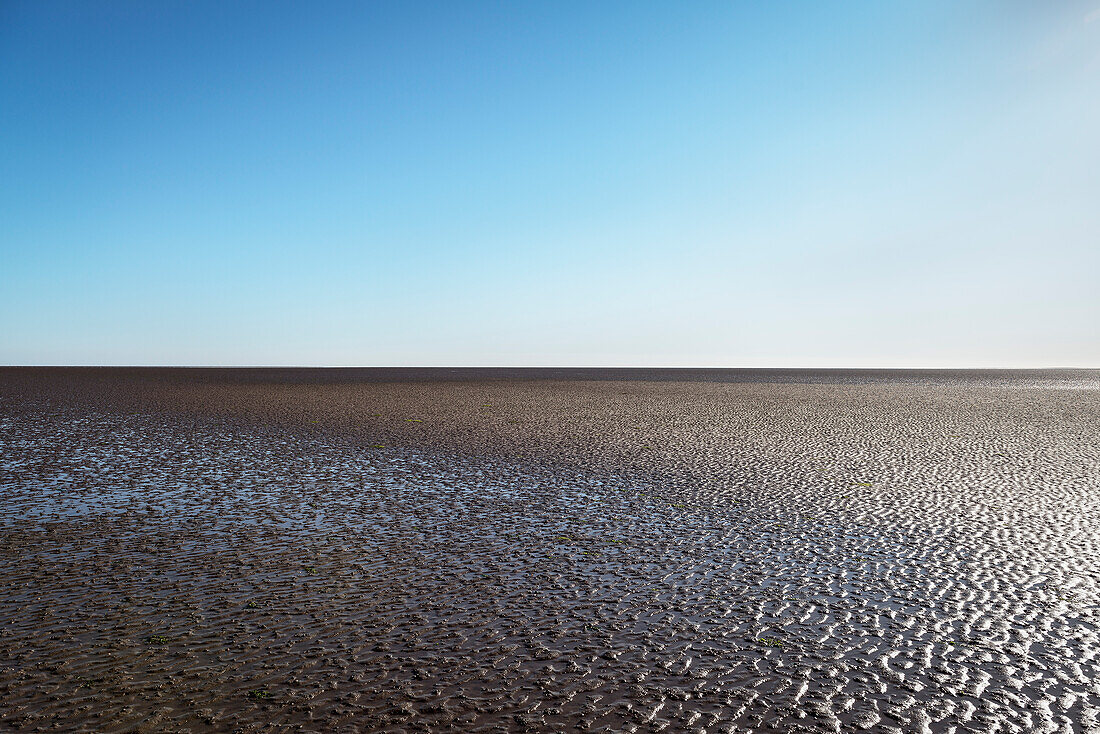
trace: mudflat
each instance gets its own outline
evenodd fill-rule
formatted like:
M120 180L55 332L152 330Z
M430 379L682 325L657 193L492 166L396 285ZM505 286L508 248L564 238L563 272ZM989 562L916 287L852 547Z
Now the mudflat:
M0 370L0 624L0 723L15 729L193 731L292 728L331 731L663 730L672 731L1100 731L1100 371L515 370L441 369L311 370L4 368Z

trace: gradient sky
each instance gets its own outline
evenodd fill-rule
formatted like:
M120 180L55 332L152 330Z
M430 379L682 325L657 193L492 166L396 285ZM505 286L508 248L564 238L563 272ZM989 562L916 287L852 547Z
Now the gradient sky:
M742 2L336 3L0 2L0 364L852 366L1100 366L1100 1Z

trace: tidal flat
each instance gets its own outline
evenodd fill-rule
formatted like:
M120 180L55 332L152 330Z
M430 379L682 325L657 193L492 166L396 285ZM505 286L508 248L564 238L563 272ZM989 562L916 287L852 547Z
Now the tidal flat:
M517 369L160 369L0 368L0 726L17 731L239 731L1100 732L1100 371L521 370Z

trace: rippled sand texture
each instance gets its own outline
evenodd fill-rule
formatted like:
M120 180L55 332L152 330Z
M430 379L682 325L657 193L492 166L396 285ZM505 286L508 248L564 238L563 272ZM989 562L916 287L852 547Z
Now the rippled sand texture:
M321 731L771 731L1100 732L1100 392L1076 377L1067 385L1008 380L997 383L742 384L661 382L317 386L252 405L247 390L219 386L202 411L193 385L187 403L177 395L80 405L60 391L35 397L9 384L0 401L0 624L0 723L18 730L158 731L257 730L297 726ZM353 419L371 409L380 415L352 431L331 414ZM469 409L463 431L442 424ZM323 390L345 397L321 411Z

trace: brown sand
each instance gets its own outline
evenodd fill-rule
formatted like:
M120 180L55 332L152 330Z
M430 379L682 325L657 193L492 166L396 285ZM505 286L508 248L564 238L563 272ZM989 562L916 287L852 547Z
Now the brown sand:
M1100 579L1100 372L471 371L423 370L102 370L0 369L3 614L0 722L19 729L154 730L260 729L266 725L323 730L578 730L833 731L861 726L934 731L1097 731L1097 607Z

